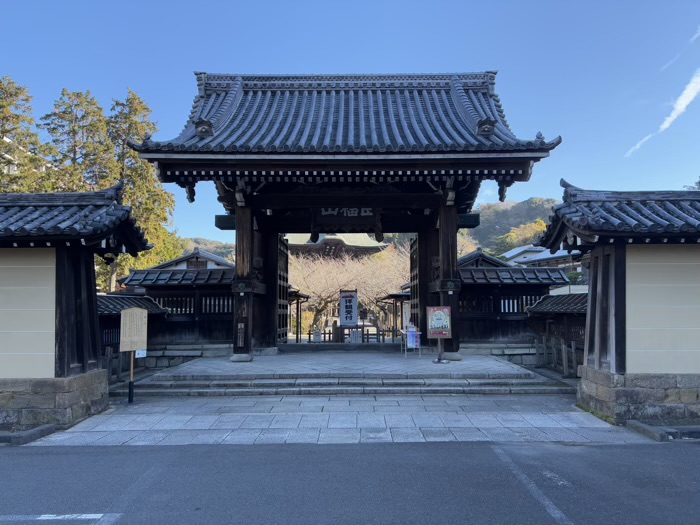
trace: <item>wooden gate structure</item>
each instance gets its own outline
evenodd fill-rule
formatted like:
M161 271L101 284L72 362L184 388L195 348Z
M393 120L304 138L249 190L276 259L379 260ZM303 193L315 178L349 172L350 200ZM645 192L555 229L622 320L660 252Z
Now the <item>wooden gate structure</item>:
M534 163L547 156L562 140L546 141L540 133L532 140L521 140L512 133L494 88L496 72L460 74L408 75L291 75L287 76L196 74L198 90L189 119L182 133L173 140L156 142L148 138L132 147L144 158L156 164L161 181L182 186L193 202L197 182L214 181L226 214L215 217L218 228L236 231L236 264L234 284L234 360L249 360L252 348L275 346L284 339L280 331L286 328L286 259L281 233L310 233L313 241L322 233L367 232L381 242L384 232L416 232L415 322L426 332L424 311L427 304L452 305L453 327L457 326L460 279L457 269L456 230L478 225L478 215L471 214L482 180L497 180L501 201L512 183L529 180ZM458 333L444 345L446 351L458 351Z

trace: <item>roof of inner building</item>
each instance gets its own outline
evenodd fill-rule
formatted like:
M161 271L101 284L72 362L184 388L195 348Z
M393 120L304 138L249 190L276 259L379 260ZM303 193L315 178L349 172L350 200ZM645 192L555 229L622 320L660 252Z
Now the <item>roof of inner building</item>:
M97 294L97 303L98 315L105 316L116 316L120 315L122 310L134 307L145 309L150 314L164 314L168 313L168 309L160 306L151 298L146 296L141 296L118 294L111 294L107 295Z
M521 152L546 153L559 145L561 138L547 142L541 134L530 140L519 139L511 130L495 88L496 72L489 71L477 73L384 75L247 75L196 73L198 91L188 120L181 134L172 140L160 141L147 140L131 146L148 157L148 153L177 152L214 153L306 153L321 152L350 154L416 152Z
M160 269L140 270L132 270L128 276L120 279L120 283L126 286L141 287L166 286L219 285L230 286L233 282L235 275L235 269L231 268L224 269L177 270Z
M577 294L547 295L543 297L536 303L528 308L528 313L533 314L586 314L588 295L587 293L581 293Z
M563 269L557 268L519 268L515 267L503 268L477 268L463 267L458 270L463 284L470 285L475 285L480 284L487 285L491 284L502 285L550 285L567 284L569 281Z

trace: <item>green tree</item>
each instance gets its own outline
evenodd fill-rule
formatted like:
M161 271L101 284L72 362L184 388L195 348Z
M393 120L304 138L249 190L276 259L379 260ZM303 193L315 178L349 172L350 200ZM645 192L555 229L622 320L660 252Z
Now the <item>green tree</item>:
M497 237L494 249L496 253L501 254L510 250L516 247L531 244L538 240L546 229L547 225L543 220L539 219L531 223L512 228L510 232L504 235Z
M109 136L107 119L102 108L90 92L71 92L64 88L59 99L55 103L52 111L41 118L41 127L50 134L52 147L51 158L60 175L53 178L54 183L50 191L93 191L106 188L116 183L118 172L114 145Z
M143 269L180 256L183 252L184 243L176 234L168 230L167 226L172 226L172 215L174 211L175 203L173 195L164 189L157 177L155 168L147 162L139 158L137 153L128 146L129 141L137 142L157 131L157 125L150 120L151 110L145 102L133 91L129 90L125 99L113 101L108 120L108 136L113 148L116 171L114 178L123 181L125 186L123 203L132 207L132 214L154 248L147 252L143 252L136 258L123 254L108 264L98 264L98 283L102 289L115 290L117 278L126 274L130 268Z
M35 129L35 121L32 115L31 97L26 87L21 86L15 82L7 75L0 79L0 192L19 192L42 191L43 172L50 168L44 158L45 150Z

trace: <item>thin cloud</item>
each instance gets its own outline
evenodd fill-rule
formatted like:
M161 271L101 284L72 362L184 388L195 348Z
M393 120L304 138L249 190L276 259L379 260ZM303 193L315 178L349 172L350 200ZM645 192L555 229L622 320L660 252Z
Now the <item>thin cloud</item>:
M625 158L629 158L632 154L641 148L643 144L644 144L649 140L656 134L653 133L649 134L642 139L625 153Z
M646 136L642 139L634 146L627 151L624 157L628 158L654 136L663 132L670 128L673 123L683 114L684 114L690 105L700 94L700 69L697 69L690 81L686 85L682 93L675 101L671 113L667 116L659 127L657 131Z
M669 68L672 65L677 61L679 60L682 55L682 52L679 52L678 54L660 68L660 72L662 72Z
M698 27L693 35L688 41L685 47L679 52L670 60L665 64L661 67L659 72L663 72L680 59L680 58L687 49L689 47L697 40L700 38L700 25Z
M697 40L699 37L700 39L700 26L698 26L698 28L695 33L691 38L689 42L691 44Z

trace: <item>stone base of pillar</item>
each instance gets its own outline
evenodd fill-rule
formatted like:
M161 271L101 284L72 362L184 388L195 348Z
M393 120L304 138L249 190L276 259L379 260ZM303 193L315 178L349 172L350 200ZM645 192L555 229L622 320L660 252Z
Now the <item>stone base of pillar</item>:
M444 352L443 355L443 359L451 361L459 361L463 360L463 356L461 355L457 352Z
M252 351L253 356L254 355L262 355L267 356L271 355L275 355L279 354L278 347L274 346L276 347L254 347Z
M230 358L231 363L232 362L249 362L253 360L253 356L251 354L245 353L241 353L243 354L232 354Z

